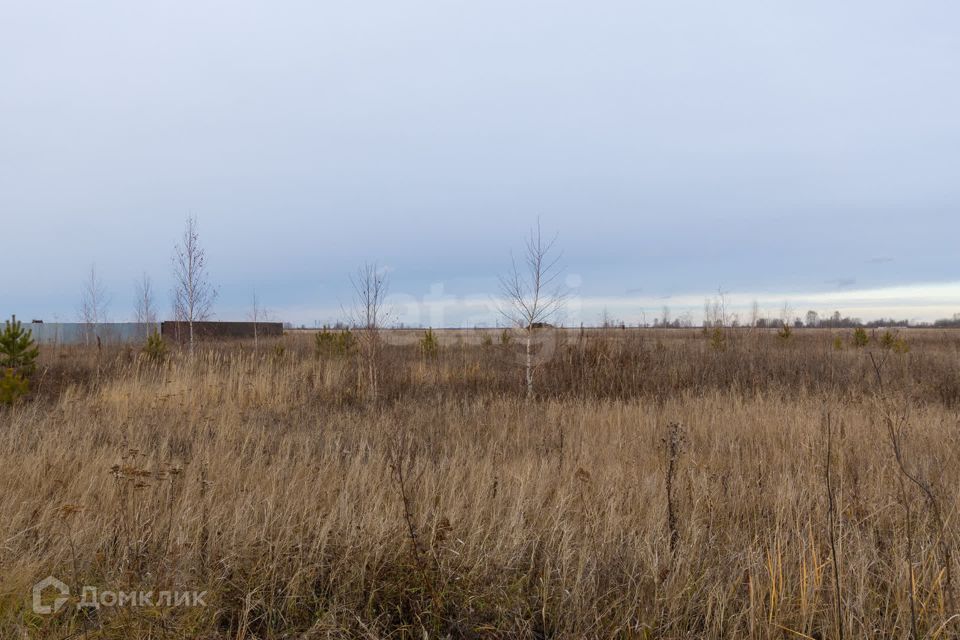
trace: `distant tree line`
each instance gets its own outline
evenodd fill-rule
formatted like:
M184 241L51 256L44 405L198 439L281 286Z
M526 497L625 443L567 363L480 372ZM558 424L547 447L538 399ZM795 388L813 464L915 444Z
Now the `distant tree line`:
M704 318L702 322L703 328L740 328L779 329L785 326L793 328L824 328L831 329L892 327L903 328L960 328L960 313L954 314L952 318L940 319L933 322L914 322L908 319L882 318L866 321L856 317L843 316L838 310L827 316L821 316L815 311L808 311L802 318L785 312L779 317L765 317L758 314L755 307L753 317L744 321L735 313L727 314L723 307L711 302L705 306ZM665 307L660 318L654 318L653 323L643 322L638 326L668 329L678 329L691 328L695 326L689 314L671 318L669 307ZM609 320L605 311L602 327L606 328L626 326L622 322Z
M960 328L960 313L955 313L952 318L948 319L944 319L936 320L933 324L934 327L939 328Z

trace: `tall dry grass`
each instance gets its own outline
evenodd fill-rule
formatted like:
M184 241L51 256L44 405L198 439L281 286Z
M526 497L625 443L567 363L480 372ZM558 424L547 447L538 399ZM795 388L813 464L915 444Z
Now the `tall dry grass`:
M867 350L834 350L828 333L802 332L787 345L768 334L732 335L721 352L696 332L565 334L554 358L538 371L538 399L525 402L521 370L510 365L509 347L447 344L432 358L412 347L392 346L384 352L377 403L368 402L352 356L317 359L303 337L260 347L225 343L156 367L130 351L44 353L46 370L34 399L0 415L0 638L119 638L526 637L533 638L840 637L956 637L960 629L947 567L952 567L960 480L957 346L952 334L915 334L910 353L890 355L882 368L883 394ZM31 585L50 573L72 585L119 591L206 590L206 607L66 607L51 617L31 612ZM903 468L897 462L890 434L896 435ZM829 463L833 493L824 480Z

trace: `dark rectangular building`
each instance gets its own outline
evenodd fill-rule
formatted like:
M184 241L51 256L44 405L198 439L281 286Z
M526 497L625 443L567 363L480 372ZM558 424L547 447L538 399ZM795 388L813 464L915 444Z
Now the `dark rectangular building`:
M283 325L279 322L235 322L204 321L193 323L194 336L195 340L240 339L253 339L255 334L259 337L278 337L283 335ZM189 342L190 330L189 323L185 321L163 321L161 325L161 334L164 339L176 342Z

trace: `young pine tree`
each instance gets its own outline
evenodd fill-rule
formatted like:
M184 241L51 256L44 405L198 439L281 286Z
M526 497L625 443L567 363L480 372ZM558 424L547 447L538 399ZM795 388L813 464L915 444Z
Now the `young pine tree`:
M24 330L21 323L13 316L10 320L6 321L4 330L0 334L0 400L0 404L11 404L29 391L29 377L34 373L39 350L34 341L30 330Z

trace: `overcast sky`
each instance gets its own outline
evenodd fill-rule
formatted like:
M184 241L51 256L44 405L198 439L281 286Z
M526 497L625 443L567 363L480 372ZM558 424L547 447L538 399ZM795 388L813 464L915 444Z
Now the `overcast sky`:
M960 4L944 1L597 1L261 1L0 1L0 314L74 321L84 274L94 262L111 296L110 319L131 318L134 279L145 270L154 280L163 314L168 316L172 250L188 214L197 215L213 281L220 287L217 318L242 319L253 288L278 319L309 324L334 320L349 298L347 277L363 260L376 260L389 270L401 320L436 325L483 323L497 279L539 215L545 232L556 233L573 299L569 321L596 321L603 308L631 322L658 314L664 304L699 315L705 297L721 289L743 309L755 298L773 314L787 301L794 310L933 319L960 311L957 251L960 234Z

